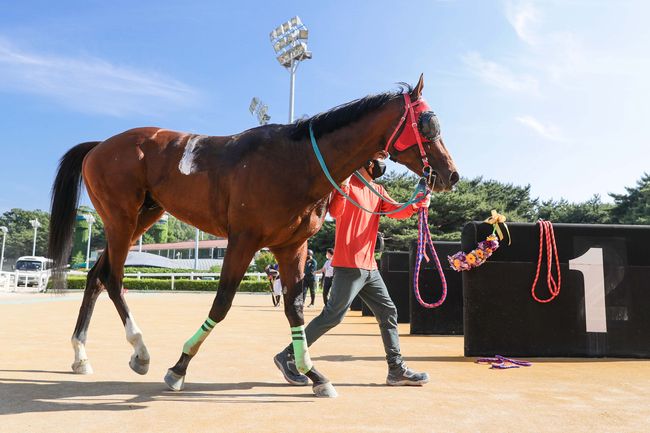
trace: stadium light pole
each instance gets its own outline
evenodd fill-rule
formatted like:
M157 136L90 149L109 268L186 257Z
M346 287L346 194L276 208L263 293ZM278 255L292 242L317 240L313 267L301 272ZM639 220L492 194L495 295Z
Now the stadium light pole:
M268 123L271 118L268 114L268 105L264 103L257 97L253 97L249 106L249 110L251 114L257 117L259 125L264 125L268 124Z
M33 247L32 252L32 256L35 256L35 252L37 236L37 231L38 229L41 225L37 218L34 219L29 221L32 226L34 229Z
M88 238L87 245L86 260L86 264L85 269L87 270L89 269L90 249L91 244L92 228L92 224L96 221L94 217L90 214L89 214L82 215L86 221L88 225Z
M276 54L276 58L280 64L288 70L290 74L290 93L289 116L289 123L293 123L294 112L295 74L300 62L312 58L312 54L307 47L308 31L307 27L303 24L298 16L296 16L279 26L270 33L270 40Z
M0 232L1 230L3 234L2 247L0 257L0 272L2 271L3 267L4 259L4 255L5 245L6 235L8 231L8 228L4 226L0 226Z

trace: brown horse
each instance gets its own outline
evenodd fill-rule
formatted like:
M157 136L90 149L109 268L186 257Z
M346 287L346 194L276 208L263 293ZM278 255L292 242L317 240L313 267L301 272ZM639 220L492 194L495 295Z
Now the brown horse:
M320 229L327 210L328 197L333 189L320 168L310 144L309 131L311 125L322 154L334 180L340 183L385 146L389 137L399 139L404 128L405 97L398 91L363 98L290 125L272 124L251 129L232 136L203 136L150 127L129 130L101 142L82 143L69 150L61 160L53 187L49 247L49 253L57 268L65 266L69 253L82 177L92 203L104 223L107 247L88 274L84 295L72 340L75 356L72 371L84 374L93 372L85 352L86 335L95 302L102 289L106 289L125 327L127 340L135 348L129 364L139 374L147 373L150 358L139 329L122 293L123 266L130 247L166 211L203 231L228 238L228 246L215 299L204 324L185 345L181 357L164 379L169 387L178 391L182 388L188 364L211 329L227 315L238 286L256 251L267 246L278 260L284 286L285 314L292 328L303 327L302 281L308 239ZM436 173L429 185L433 191L448 190L459 179L455 166L439 135L428 141L422 138L425 158L415 145L400 151L388 145L390 157L420 175L427 161ZM309 363L307 375L313 382L315 394L329 396L336 394L328 380ZM405 85L403 89L413 102L420 99L423 86L422 75L415 89ZM437 121L427 112L432 123L421 128L437 126ZM60 286L62 274L54 277ZM390 135L399 125L401 129L396 134Z

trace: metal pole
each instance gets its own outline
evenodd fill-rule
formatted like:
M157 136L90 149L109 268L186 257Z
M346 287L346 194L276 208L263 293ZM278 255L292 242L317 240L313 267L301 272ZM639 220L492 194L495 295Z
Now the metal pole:
M37 235L38 224L34 224L34 232L33 245L32 256L35 256L35 252Z
M293 60L292 61L289 69L290 75L290 92L289 115L289 123L293 123L294 115L294 102L295 80L295 74L297 67L298 62Z
M141 235L139 239L139 243L138 252L141 252L142 250L142 245L143 235Z
M198 270L198 265L199 245L199 239L200 231L197 227L196 231L195 250L194 265L194 269Z
M89 268L89 262L90 252L91 240L92 226L92 222L89 221L91 220L87 220L88 222L88 238L87 247L86 262L86 266L85 267L87 271Z
M3 230L2 252L1 250L0 261L0 272L1 272L3 268L4 258L5 243L6 237L6 231L5 233Z

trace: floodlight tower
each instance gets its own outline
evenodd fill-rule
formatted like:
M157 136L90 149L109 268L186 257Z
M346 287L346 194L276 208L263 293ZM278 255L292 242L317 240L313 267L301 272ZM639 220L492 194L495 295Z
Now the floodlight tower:
M312 58L312 53L307 49L308 29L301 21L299 17L295 16L288 21L279 26L270 33L270 40L276 54L278 62L290 72L290 95L289 118L289 123L293 123L294 109L294 99L295 77L296 71L300 61Z
M271 118L268 114L268 106L264 103L257 97L253 97L250 104L249 109L250 113L256 116L260 125L264 125L268 124L268 123Z
M33 247L32 252L32 256L35 256L36 243L37 237L37 229L42 226L37 218L34 219L29 221L32 226L34 229Z

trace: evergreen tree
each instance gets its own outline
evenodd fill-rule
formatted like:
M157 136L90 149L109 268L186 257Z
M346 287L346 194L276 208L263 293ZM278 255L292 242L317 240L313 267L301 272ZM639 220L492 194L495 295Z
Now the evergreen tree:
M626 188L627 194L608 194L613 198L615 203L611 211L611 218L612 222L622 224L650 224L650 174L644 173L635 187L630 187Z
M571 203L564 199L543 201L538 208L538 218L547 220L558 223L604 224L611 221L610 214L613 206L602 202L599 195L595 195L587 201L582 203Z
M15 258L32 254L34 234L34 229L29 221L35 219L37 219L41 225L37 230L36 247L35 255L44 257L47 253L47 247L50 217L48 212L40 210L35 210L31 211L15 208L0 215L0 226L4 226L8 228L8 232L6 236L5 251L5 258Z

